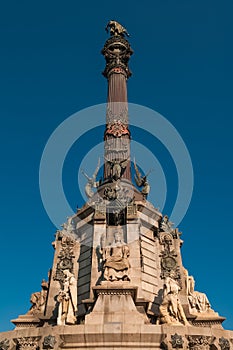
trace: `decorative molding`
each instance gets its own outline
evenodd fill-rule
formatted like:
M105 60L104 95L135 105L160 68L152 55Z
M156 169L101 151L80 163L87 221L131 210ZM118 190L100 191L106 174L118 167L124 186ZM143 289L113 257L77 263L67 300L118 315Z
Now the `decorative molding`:
M23 328L34 328L39 327L43 325L43 320L42 320L37 316L43 317L43 314L37 314L39 315L32 314L28 314L28 313L25 315L21 315L16 319L10 321L14 324L15 324L16 328L16 329Z
M105 155L108 159L108 154L113 155L114 158L118 158L120 157L121 159L125 158L124 155L126 155L126 159L129 151L130 139L129 137L125 138L121 137L122 138L110 137L105 137L104 145L105 151Z
M177 334L176 332L174 335L171 335L171 342L172 348L179 349L179 348L183 348L184 340L183 342L182 336Z
M130 132L128 128L128 125L123 123L121 120L116 120L108 124L107 125L105 132L105 137L108 135L113 136L117 138L122 136L123 135L128 135L130 138Z
M188 336L188 349L193 350L209 350L211 345L215 339L215 337L205 336Z
M125 286L125 283L130 283L128 282L122 282L121 284L117 284L117 282L114 287L114 283L116 282L110 284L109 283L107 280L106 282L102 282L102 285L100 286L93 287L94 294L97 296L102 295L131 295L134 300L136 297L137 291L137 287L133 286ZM109 285L110 285L111 288L109 288Z
M38 343L41 337L39 336L37 337L26 337L18 338L14 339L14 340L17 345L19 350L37 350L39 346L39 343Z
M10 341L7 339L3 339L5 340L1 340L0 343L0 350L8 350L10 345Z
M219 326L220 325L222 324L225 319L226 318L221 317L220 316L218 320L208 320L210 319L204 320L194 320L196 319L192 320L193 319L189 320L190 324L196 327L211 327L215 325Z
M107 40L102 50L102 54L103 54L106 60L106 66L103 74L107 79L113 73L123 74L126 78L130 77L132 74L130 70L129 71L128 62L130 57L133 53L133 51L130 46L129 42L123 37L119 35L114 35Z
M230 350L230 344L229 340L223 337L222 336L219 340L219 343L221 350Z
M43 349L53 349L55 345L56 341L55 336L49 335L44 337L43 345Z
M54 280L56 280L60 282L60 283L62 287L65 279L65 276L63 272L64 270L68 270L73 273L73 260L75 256L74 253L74 246L76 242L73 238L66 236L62 236L61 243L61 249L59 254L58 257L59 260L57 264L56 271L54 278Z
M112 186L107 186L106 188L105 186L104 193L104 199L108 200L106 201L111 201L116 199L117 198L117 194L116 189Z
M114 204L113 205L113 209L118 208L122 210L128 205L132 205L133 204L134 194L134 190L132 185L130 184L124 183L120 181L120 179L116 180L118 181L115 181L104 188L103 199L108 201L109 202L107 206Z

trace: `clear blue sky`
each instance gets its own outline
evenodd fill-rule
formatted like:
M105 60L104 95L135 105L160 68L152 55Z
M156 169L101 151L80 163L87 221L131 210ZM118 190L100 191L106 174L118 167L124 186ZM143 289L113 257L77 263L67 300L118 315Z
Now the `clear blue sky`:
M38 173L41 155L47 140L55 128L70 115L83 108L106 101L106 81L101 75L105 63L100 51L107 37L104 29L108 19L116 19L126 26L131 36L130 41L135 53L130 64L134 76L129 81L129 101L152 108L166 117L177 129L188 147L194 167L195 183L193 198L187 214L179 225L184 243L182 250L184 264L195 278L197 290L207 294L214 309L227 318L224 327L233 330L233 310L232 291L233 287L232 260L233 233L232 226L232 180L233 176L232 155L232 128L233 124L232 85L233 78L232 19L233 6L232 1L202 0L167 0L102 2L92 1L11 1L1 3L0 16L1 39L0 71L1 161L0 183L1 191L1 252L0 331L11 329L10 320L27 311L30 306L29 298L32 292L39 291L42 278L47 278L47 271L52 266L53 250L51 244L56 229L49 219L42 205L39 189ZM72 207L83 203L76 185L76 164L73 160L80 155L72 153L69 158L64 177L64 187ZM152 150L164 165L166 176L173 178L167 160L162 148ZM168 196L173 197L173 184L171 179ZM165 212L169 214L170 206L169 198ZM88 149L88 139L82 146ZM102 133L97 136L102 142ZM156 204L156 198L149 199ZM62 216L61 223L66 219Z

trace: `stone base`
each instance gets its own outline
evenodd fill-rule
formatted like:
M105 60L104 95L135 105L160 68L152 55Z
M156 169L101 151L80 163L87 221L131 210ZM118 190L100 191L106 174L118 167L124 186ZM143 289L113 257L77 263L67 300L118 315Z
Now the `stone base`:
M44 349L44 344L46 337L54 337L55 346L48 348L56 350L61 349L72 350L76 349L83 350L94 350L98 349L105 350L135 350L141 349L146 350L163 349L172 350L180 348L184 350L196 348L190 346L190 340L200 338L208 341L209 347L200 347L201 350L208 348L209 349L219 350L223 349L220 345L221 340L225 339L229 345L229 350L233 350L233 331L187 326L147 325L143 324L139 325L115 323L110 324L103 324L63 326L48 326L26 329L20 329L8 332L0 333L0 342L8 343L9 349L15 349L15 345L23 341L31 344L30 349ZM177 343L182 344L182 346L176 346Z
M103 324L114 323L137 324L142 324L146 323L147 319L146 314L140 314L135 305L137 292L137 287L131 286L129 282L103 282L101 286L97 286L93 287L93 291L95 296L97 300L96 301L93 309L85 318L85 324Z

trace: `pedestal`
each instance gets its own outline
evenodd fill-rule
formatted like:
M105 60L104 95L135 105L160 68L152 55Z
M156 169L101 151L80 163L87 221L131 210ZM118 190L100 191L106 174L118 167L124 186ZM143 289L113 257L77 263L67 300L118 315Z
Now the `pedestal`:
M137 287L130 285L130 282L124 282L120 283L116 282L103 282L101 286L97 286L93 287L93 291L96 299L93 309L85 318L85 324L104 324L108 323L137 324L143 324L147 323L147 318L145 313L143 314L138 311L136 305Z

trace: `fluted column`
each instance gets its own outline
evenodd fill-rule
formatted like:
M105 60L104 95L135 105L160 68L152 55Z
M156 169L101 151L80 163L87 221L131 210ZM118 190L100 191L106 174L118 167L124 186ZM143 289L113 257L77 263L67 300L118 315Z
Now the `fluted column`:
M113 163L127 163L121 177L131 181L130 160L130 132L128 126L128 112L127 89L127 80L131 75L128 65L129 59L133 52L128 42L123 35L116 35L112 35L106 42L102 52L106 60L106 66L103 75L108 79L108 93L106 119L106 128L104 136L105 146L105 156L104 177L105 181L111 178L111 168Z

